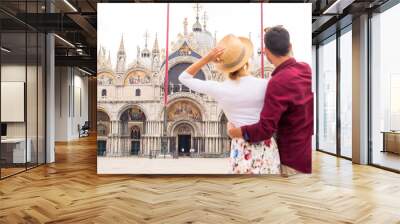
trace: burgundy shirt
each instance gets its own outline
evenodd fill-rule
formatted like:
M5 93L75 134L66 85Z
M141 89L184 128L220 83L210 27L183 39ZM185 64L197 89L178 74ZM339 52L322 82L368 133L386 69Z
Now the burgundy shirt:
M312 161L311 157L312 145L313 123L313 94L311 89L312 83L312 74L310 66L305 63L298 62L293 58L291 58L276 67L268 84L263 107L258 123L241 127L244 139L250 142L258 142L272 137L275 132L280 155L281 163L304 173L311 173L312 169Z

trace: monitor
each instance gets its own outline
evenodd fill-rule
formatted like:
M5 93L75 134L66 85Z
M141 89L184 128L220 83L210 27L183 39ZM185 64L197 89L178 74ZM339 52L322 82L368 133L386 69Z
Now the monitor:
M2 138L3 136L7 136L7 124L5 123L1 123L1 134Z

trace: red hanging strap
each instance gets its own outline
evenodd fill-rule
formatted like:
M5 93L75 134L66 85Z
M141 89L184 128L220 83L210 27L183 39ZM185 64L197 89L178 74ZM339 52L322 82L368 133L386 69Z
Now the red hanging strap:
M261 18L261 28L260 33L261 39L261 43L260 47L261 51L261 77L264 78L264 49L263 45L264 47L263 38L264 34L263 30L264 32L263 25L263 1L261 0L260 2Z
M164 89L164 105L166 106L168 102L168 67L169 53L168 49L169 37L169 3L167 3L167 22L166 39L166 55L165 68L165 72Z

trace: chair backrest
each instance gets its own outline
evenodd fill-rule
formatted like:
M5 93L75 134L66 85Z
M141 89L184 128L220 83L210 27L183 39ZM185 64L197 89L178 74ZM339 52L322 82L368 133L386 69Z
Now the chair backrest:
M89 123L90 125L89 121L85 121L84 126L83 124L82 128L89 128L90 127Z

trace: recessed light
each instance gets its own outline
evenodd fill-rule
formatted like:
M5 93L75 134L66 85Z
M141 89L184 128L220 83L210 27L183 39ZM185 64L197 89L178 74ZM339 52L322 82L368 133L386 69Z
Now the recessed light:
M78 71L79 70L84 73L88 75L93 75L87 71L82 69L78 67Z
M68 45L74 48L75 48L75 45L74 45L70 42L60 36L56 34L53 35Z
M322 14L342 14L344 9L353 3L356 0L336 0L333 4L326 9Z
M78 11L68 0L64 0L64 1L73 11L78 12Z
M12 51L4 47L1 47L1 51L3 51L7 53L10 53Z

